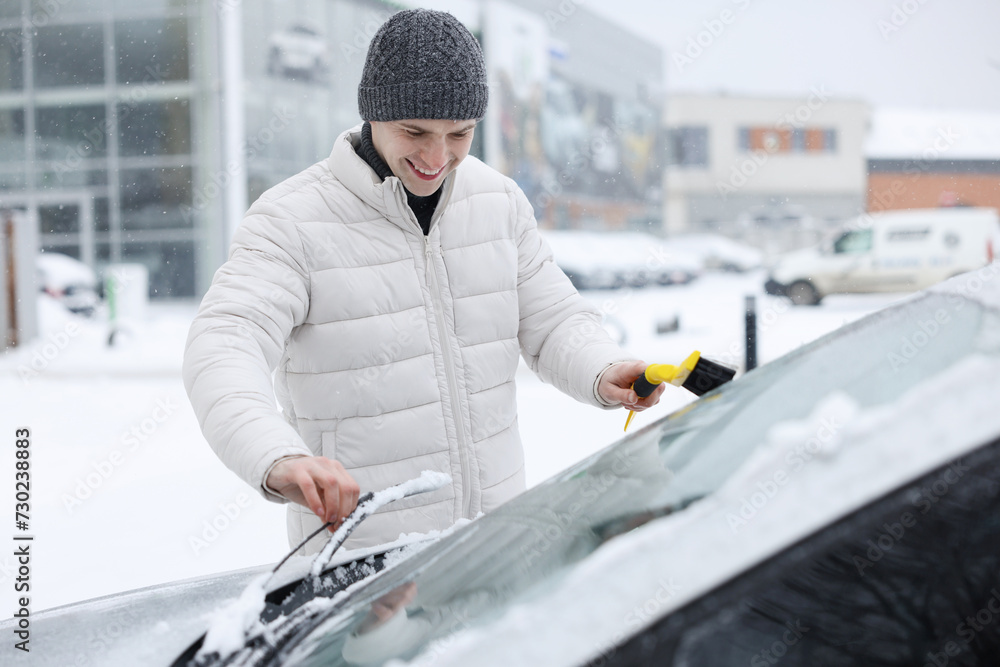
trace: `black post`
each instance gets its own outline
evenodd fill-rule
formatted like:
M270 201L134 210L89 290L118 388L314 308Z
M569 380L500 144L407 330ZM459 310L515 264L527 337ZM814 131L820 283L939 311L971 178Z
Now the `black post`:
M748 295L745 299L745 371L747 372L754 369L757 365L757 338L756 315L756 301L754 295Z

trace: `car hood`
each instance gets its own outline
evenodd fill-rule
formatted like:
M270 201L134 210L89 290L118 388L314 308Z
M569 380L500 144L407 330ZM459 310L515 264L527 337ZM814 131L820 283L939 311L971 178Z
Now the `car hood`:
M255 578L273 568L273 564L260 566L142 588L58 607L32 614L30 629L31 651L32 667L65 667L69 665L100 665L104 667L134 667L138 665L168 665L204 634L214 613L239 596ZM415 542L431 541L438 536L410 535L396 542L371 548L339 552L329 565L328 569ZM292 557L278 572L268 586L270 592L306 576L311 566L312 557ZM0 664L16 664L13 641L5 642L0 650ZM0 623L0 632L10 636L16 625L11 619Z

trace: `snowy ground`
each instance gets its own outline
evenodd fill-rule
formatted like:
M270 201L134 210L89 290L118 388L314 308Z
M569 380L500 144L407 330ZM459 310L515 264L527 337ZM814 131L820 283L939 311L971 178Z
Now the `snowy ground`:
M133 326L132 336L109 349L106 324L65 315L55 303L41 302L42 335L34 344L0 357L0 394L5 398L0 423L0 468L14 537L14 429L31 429L31 486L30 531L32 535L31 606L36 611L92 597L158 583L277 561L286 551L283 508L265 502L220 464L201 436L180 379L181 350L196 305L153 305L146 320ZM688 286L587 293L597 306L627 331L626 347L650 363L678 363L693 350L735 366L741 365L744 295L757 295L761 363L899 299L900 295L831 296L818 308L791 308L784 300L762 295L763 274L707 274ZM523 365L518 377L521 434L526 448L529 486L620 438L626 413L584 407L544 385ZM16 564L10 548L0 554L0 609L13 609ZM636 416L632 428L639 428L693 399L685 390L669 389L659 407ZM658 336L657 323L679 317L680 330Z

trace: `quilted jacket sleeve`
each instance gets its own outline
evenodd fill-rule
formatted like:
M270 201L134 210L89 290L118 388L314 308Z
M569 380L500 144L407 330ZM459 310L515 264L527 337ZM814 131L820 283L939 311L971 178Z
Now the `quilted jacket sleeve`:
M562 270L555 264L551 251L538 232L532 209L523 192L515 186L517 216L516 226L519 260L518 293L520 323L519 328L519 341L522 353L532 370L544 380L579 401L600 407L610 407L596 395L597 377L613 363L633 359L615 344L602 326L600 313L578 293Z
M224 464L270 500L285 502L262 486L266 472L277 459L292 455L312 455L302 439L277 409L271 377L283 353L285 342L294 327L302 323L308 310L309 282L302 244L294 224L281 220L273 205L258 203L249 212L234 237L229 258L217 272L189 332L183 362L183 381L204 435Z

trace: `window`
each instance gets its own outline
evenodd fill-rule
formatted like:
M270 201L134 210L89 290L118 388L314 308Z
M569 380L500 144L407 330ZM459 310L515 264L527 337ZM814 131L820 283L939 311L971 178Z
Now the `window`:
M837 152L837 130L833 129L827 129L823 131L823 140L824 150L828 152Z
M36 184L39 189L74 188L87 188L87 186L106 186L108 181L108 174L106 169L88 169L81 166L72 165L64 161L36 170Z
M10 171L6 172L0 171L0 190L21 190L26 188L26 175L23 169L19 169L16 171Z
M124 229L129 230L182 228L191 226L191 216L185 216L182 207L191 205L191 168L160 168L158 169L129 169L121 171L121 202L122 222Z
M39 25L44 25L53 21L60 12L71 9L74 15L85 14L89 15L102 14L106 11L106 0L30 0L30 11L32 21ZM148 0L134 4L149 5ZM19 5L18 0L14 0L13 4Z
M708 127L678 127L673 130L672 137L673 165L705 167L709 164Z
M746 127L740 129L740 141L741 149L747 152L764 151L770 153L791 151L792 143L792 131L788 129L781 129L773 127Z
M195 252L194 243L190 241L156 241L154 242L138 242L122 244L122 260L128 262L136 262L144 264L149 270L149 294L151 298L174 298L195 296Z
M102 24L74 25L41 27L35 32L34 51L35 84L40 87L71 86L94 84L104 85L104 36Z
M25 117L23 109L2 109L0 113L0 162L23 162L26 153L25 134Z
M105 232L109 231L110 227L109 201L107 197L97 197L94 201L94 227L96 232Z
M188 100L146 103L130 105L122 104L118 106L119 147L120 155L124 157L154 155L174 155L191 153L191 124Z
M861 230L844 233L834 244L834 252L840 254L860 253L869 251L872 246L872 230Z
M63 205L38 206L39 227L41 234L67 234L80 232L80 216L79 205Z
M806 149L806 132L802 129L792 129L792 150L796 152L804 152Z
M837 133L835 129L775 127L743 127L738 130L738 141L739 149L744 152L759 151L765 151L769 153L789 152L804 153L827 153L836 151L836 139Z
M751 148L750 128L743 127L738 129L738 146L740 151L745 152L749 152Z
M115 24L115 38L117 57L117 82L122 83L155 82L185 80L189 78L189 57L187 23L186 19L121 21Z
M86 105L82 106L62 105L57 107L40 107L36 109L35 117L36 127L36 157L41 160L61 161L64 166L62 172L77 169L81 160L106 156L107 151L106 130L106 111L104 105Z
M17 29L0 30L0 91L19 90L23 88L23 39L22 32Z

